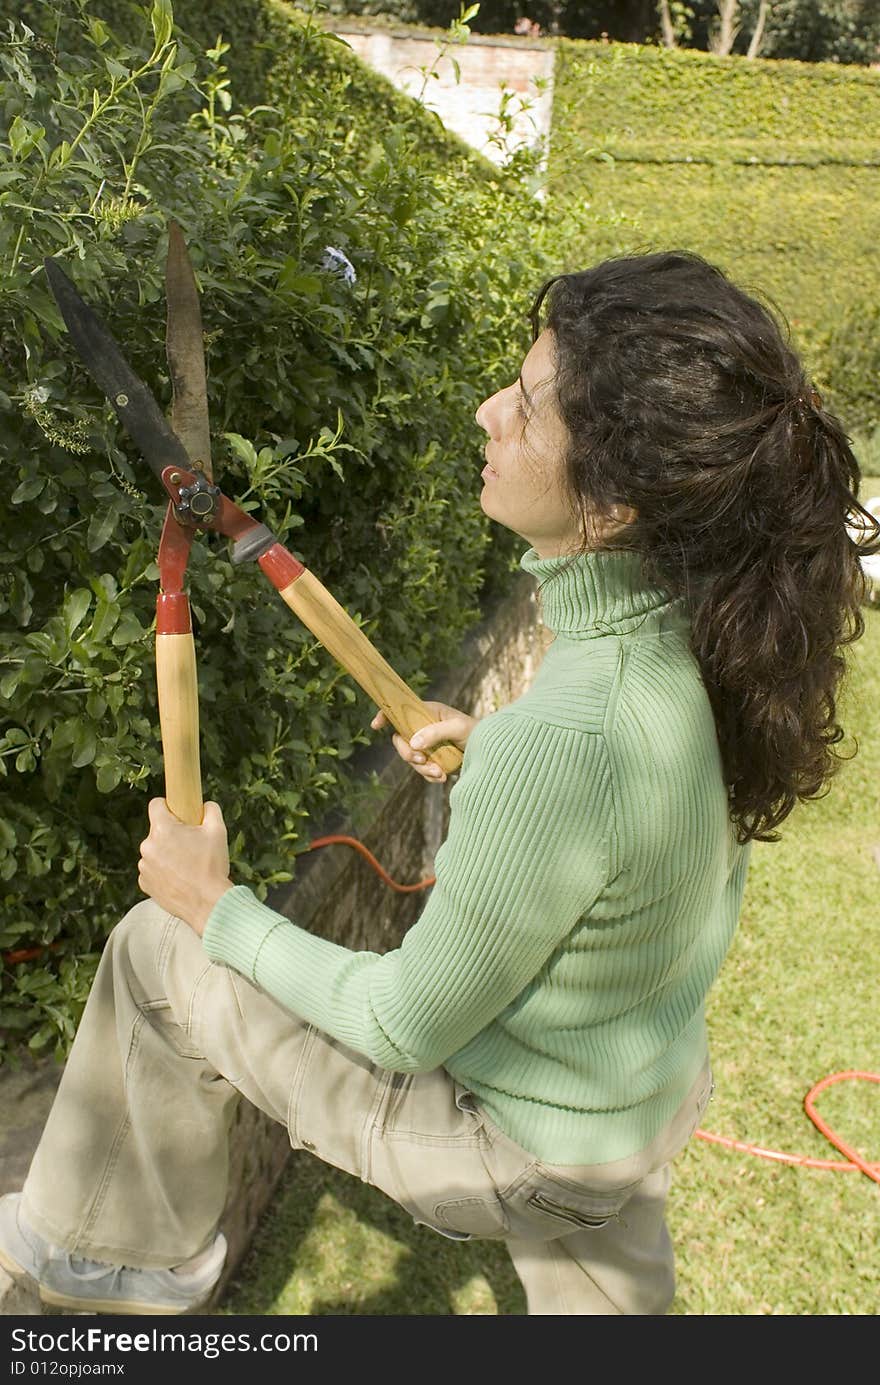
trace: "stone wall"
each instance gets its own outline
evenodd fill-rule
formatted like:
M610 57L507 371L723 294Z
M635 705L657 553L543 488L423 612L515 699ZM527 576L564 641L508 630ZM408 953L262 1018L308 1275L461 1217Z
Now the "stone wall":
M514 95L508 105L513 121L507 140L510 151L549 135L552 110L555 48L549 40L471 34L466 44L453 44L439 61L437 44L444 32L405 27L372 26L327 18L327 27L349 44L363 62L438 114L444 126L496 164L501 162L505 152L489 138L500 131L497 116L504 89ZM534 83L535 76L546 80L548 86L540 93ZM431 69L437 59L435 76L426 80L422 69ZM532 102L531 110L521 111L522 99ZM458 64L460 81L456 76L453 60Z
M293 882L270 896L271 906L323 937L353 948L386 951L396 946L423 909L428 891L401 894L386 885L359 853L344 845L330 845L299 857ZM339 811L312 827L311 839L338 834L354 836L368 848L395 882L414 883L433 875L434 856L447 831L450 782L430 786L400 761L387 736L357 755L353 766L365 783L375 773L381 789L353 822ZM464 642L459 664L436 681L423 697L460 707L480 718L517 698L530 685L550 638L541 621L533 578L516 573L510 594L493 609ZM230 1191L221 1224L230 1246L227 1263L215 1297L217 1303L240 1264L291 1152L285 1129L248 1103L240 1102L232 1128L230 1150ZM62 1071L52 1060L29 1059L17 1070L0 1071L0 1194L21 1188ZM35 1294L20 1290L0 1268L0 1315L40 1314L41 1306Z

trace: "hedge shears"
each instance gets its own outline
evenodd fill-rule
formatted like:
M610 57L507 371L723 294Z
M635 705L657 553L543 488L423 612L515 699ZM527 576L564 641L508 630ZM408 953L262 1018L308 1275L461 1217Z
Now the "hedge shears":
M285 603L385 714L391 725L406 739L435 719L431 711L397 674L345 610L310 570L283 546L267 526L235 505L213 481L202 322L196 281L182 231L176 222L170 222L166 274L166 351L174 395L169 422L148 387L131 369L105 323L82 298L57 261L48 256L44 262L48 281L79 357L170 497L158 549L159 584L156 613L156 671L167 806L180 821L197 826L203 820L196 661L189 602L183 583L195 532L205 528L232 540L232 562L256 561ZM448 741L427 753L448 774L460 768L462 752Z

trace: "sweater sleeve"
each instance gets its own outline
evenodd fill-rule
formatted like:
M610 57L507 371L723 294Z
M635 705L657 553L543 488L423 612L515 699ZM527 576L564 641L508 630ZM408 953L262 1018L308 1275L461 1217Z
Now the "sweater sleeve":
M202 941L210 957L242 972L289 1010L389 1070L429 1070L445 1062L505 1009L546 964L556 948L593 904L607 882L613 803L605 745L601 736L550 724L504 710L483 719L470 735L458 782L451 789L449 829L435 857L435 881L425 908L398 948L386 953L354 951L314 935L259 902L247 887L237 886L223 894L209 917Z

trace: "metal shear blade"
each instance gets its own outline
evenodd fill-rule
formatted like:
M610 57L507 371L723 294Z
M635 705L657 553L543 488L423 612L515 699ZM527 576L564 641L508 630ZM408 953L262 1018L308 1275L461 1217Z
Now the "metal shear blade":
M190 471L192 461L184 445L168 423L150 390L132 370L106 325L81 297L73 284L56 260L47 256L44 263L50 286L77 352L94 380L112 405L123 426L136 444L148 464L161 481L165 467L176 466Z

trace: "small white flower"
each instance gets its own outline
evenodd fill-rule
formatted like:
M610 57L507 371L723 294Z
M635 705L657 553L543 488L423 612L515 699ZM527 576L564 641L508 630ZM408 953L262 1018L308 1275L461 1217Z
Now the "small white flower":
M322 268L337 272L350 284L355 284L357 275L354 267L344 253L331 246L325 246L325 251Z

